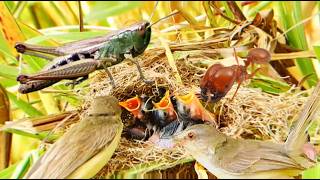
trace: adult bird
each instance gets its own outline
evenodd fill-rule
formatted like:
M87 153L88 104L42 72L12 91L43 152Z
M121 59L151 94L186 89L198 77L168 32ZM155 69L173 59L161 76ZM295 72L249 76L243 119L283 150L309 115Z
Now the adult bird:
M79 123L70 128L58 141L54 143L36 163L31 167L30 171L26 174L25 178L30 179L54 179L77 178L91 178L102 169L104 165L108 162L117 147L120 140L123 127L123 125L120 118L121 110L117 99L111 96L102 96L94 99L92 104L88 111L87 115L82 118Z
M276 143L267 141L236 139L229 137L222 133L212 126L204 124L196 125L190 127L180 133L176 134L173 138L174 143L182 145L192 156L210 172L219 178L280 178L291 178L300 174L302 171L315 165L316 157L316 152L314 148L308 141L308 137L307 130L320 108L320 83L318 83L302 111L297 118L295 125L291 130L285 143Z

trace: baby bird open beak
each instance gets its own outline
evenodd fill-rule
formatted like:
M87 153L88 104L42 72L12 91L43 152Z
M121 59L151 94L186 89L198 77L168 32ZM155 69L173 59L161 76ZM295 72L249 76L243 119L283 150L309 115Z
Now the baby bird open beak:
M157 118L164 119L171 121L176 119L176 113L174 109L174 107L172 103L170 98L170 94L169 91L166 91L165 96L157 103L155 103L153 102L154 107L158 110L165 112L166 116L164 117L159 117ZM157 116L161 116L160 114ZM161 115L164 116L164 115L165 114Z
M180 112L183 111L185 111L181 113L186 113L188 112L191 119L200 119L204 121L214 122L215 124L215 116L210 112L205 109L196 95L193 91L191 91L186 95L180 96L176 96L178 104L178 109Z
M144 118L143 117L142 110L141 112L142 108L142 103L141 99L137 96L134 97L129 99L128 99L125 101L119 102L120 107L121 106L133 114L135 118L140 119Z

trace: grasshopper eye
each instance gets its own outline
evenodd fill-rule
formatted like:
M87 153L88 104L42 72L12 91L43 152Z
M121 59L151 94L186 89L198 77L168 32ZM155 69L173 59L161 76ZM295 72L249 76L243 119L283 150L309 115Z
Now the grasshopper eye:
M145 25L142 25L137 28L137 32L140 36L144 36L145 34Z
M143 31L145 27L144 26L140 26L138 29L138 31Z

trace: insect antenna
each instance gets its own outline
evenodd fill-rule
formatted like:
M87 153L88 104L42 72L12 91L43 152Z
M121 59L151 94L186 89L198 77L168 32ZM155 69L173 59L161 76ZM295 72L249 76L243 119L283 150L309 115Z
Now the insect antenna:
M177 11L176 9L174 12L162 18L161 18L155 22L151 24L148 26L146 27L148 28L156 24L161 21L166 19L179 13L178 9Z
M158 5L159 1L156 1L156 3L154 7L151 15L149 19L149 23L150 22L152 18L155 13L156 8Z

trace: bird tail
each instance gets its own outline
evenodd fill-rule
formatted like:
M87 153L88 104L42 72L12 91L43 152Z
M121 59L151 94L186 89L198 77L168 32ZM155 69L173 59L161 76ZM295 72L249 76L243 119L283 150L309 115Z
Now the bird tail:
M307 143L308 139L308 135L307 131L315 117L320 108L320 82L318 82L311 95L310 95L308 100L304 106L302 111L301 111L296 120L295 124L291 130L285 143L285 145L286 151L291 152L296 151L294 150L300 149Z

